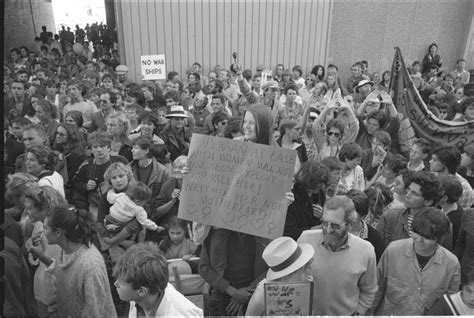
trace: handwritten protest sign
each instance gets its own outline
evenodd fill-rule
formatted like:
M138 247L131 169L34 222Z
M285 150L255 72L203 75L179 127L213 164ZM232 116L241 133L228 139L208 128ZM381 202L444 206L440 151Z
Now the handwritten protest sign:
M296 151L288 149L197 134L193 134L187 165L191 172L186 175L183 181L178 217L244 233L273 239L282 236L286 216L287 204L285 193L290 191L296 157Z
M297 315L312 315L313 287L313 282L303 282L299 283L264 283L265 307L265 316L290 315L294 316Z
M141 72L144 80L153 80L164 79L166 78L165 61L165 55L164 54L160 55L151 55L141 56Z

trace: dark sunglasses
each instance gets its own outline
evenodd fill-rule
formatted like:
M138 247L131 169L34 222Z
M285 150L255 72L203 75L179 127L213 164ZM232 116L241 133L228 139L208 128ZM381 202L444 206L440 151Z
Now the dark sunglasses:
M328 132L328 136L330 136L334 135L336 137L340 137L340 133L334 132Z

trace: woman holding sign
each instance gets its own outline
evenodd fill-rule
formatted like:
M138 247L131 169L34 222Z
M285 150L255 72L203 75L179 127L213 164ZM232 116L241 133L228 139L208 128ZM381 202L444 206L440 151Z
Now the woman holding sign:
M267 244L267 240L258 237L229 230L213 228L204 242L200 257L199 270L201 275L211 287L209 295L205 300L204 309L205 315L217 315L222 316L243 314L254 289L263 278L266 272L267 268L261 256L264 248ZM242 123L243 136L236 138L245 142L254 142L269 145L273 142L272 133L273 121L270 109L262 104L249 105L246 111ZM286 196L289 202L293 202L293 196L291 192Z

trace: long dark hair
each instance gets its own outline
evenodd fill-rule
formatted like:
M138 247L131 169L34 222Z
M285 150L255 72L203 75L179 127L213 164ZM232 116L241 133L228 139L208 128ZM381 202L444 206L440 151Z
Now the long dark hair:
M76 243L80 243L90 247L93 233L93 228L91 222L91 216L87 210L82 210L70 205L61 204L55 207L48 212L47 217L49 220L49 224L52 229L63 229L65 232L65 236L68 241Z
M68 140L66 144L57 144L55 137L53 144L53 149L59 151L64 154L73 153L84 154L85 148L85 141L83 137L83 134L79 131L78 127L71 124L61 123L56 130L55 135L59 127L63 127L66 131Z
M176 216L172 216L169 220L167 224L165 226L166 230L169 231L169 229L178 227L182 229L183 229L184 233L185 233L185 237L189 237L188 235L187 224L188 224L185 220L177 218ZM164 253L166 253L170 247L171 245L171 240L168 234L167 238L162 241L159 245L160 250Z
M270 145L273 139L273 117L271 112L269 108L262 104L253 104L248 106L246 111L252 114L255 120L256 130L256 136L257 138L256 143ZM242 121L241 127L243 127L243 119Z

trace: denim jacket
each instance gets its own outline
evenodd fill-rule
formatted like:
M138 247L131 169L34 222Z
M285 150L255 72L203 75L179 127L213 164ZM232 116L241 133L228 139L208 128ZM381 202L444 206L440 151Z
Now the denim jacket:
M378 290L370 312L379 315L421 315L433 305L435 301L445 293L453 293L459 290L460 280L460 265L455 255L439 245L434 255L421 271L418 262L413 246L412 238L392 242L386 249L377 267L378 277Z

